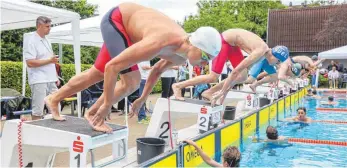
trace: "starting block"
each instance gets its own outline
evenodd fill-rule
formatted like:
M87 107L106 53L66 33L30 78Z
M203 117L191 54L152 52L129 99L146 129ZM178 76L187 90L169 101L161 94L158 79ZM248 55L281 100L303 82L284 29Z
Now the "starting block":
M102 165L104 166L120 160L126 157L127 152L128 128L124 126L112 124L108 124L113 130L112 134L107 134L93 130L85 119L75 117L65 116L67 120L65 121L55 121L52 119L45 119L33 121L23 122L19 120L10 120L5 123L1 142L2 148L1 155L2 167L25 167L29 166L34 167L52 167L54 162L55 154L60 152L69 151L70 155L69 167L87 167L87 153L91 152L91 163L94 168L94 160L93 149L109 144L112 144L112 154L113 160Z
M159 98L156 103L155 107L154 107L152 116L145 136L148 137L156 137L164 139L168 145L172 135L169 131L170 122L172 124L174 119L183 118L190 114L198 114L197 129L197 134L199 130L206 131L210 130L210 125L215 126L221 123L221 119L222 111L224 110L223 105L219 105L214 107L211 106L210 102L201 100L191 99L186 98L184 101L174 99L170 99L170 114L171 121L169 121L168 112L169 111L168 106L168 99L164 98ZM172 138L175 139L175 137Z

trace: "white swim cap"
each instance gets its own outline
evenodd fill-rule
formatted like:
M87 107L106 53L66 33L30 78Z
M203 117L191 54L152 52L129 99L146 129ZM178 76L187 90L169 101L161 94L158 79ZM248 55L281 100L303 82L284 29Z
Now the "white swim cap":
M215 28L211 27L200 27L194 32L190 34L189 40L192 45L198 48L212 56L213 56L213 59L218 55L221 50L222 42L221 36L220 34Z

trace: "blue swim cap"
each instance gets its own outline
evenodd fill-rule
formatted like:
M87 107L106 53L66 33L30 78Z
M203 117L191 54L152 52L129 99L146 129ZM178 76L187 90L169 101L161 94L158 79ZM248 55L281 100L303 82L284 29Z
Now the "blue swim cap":
M281 61L279 62L283 62L287 60L289 56L289 51L287 47L283 46L277 46L273 48L272 49L272 55L273 55L279 60Z
M302 65L299 63L294 63L291 68L291 70L295 76L299 76L302 69Z

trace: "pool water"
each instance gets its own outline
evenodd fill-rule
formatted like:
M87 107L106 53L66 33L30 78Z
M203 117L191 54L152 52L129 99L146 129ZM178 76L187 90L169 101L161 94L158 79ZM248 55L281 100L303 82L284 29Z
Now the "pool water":
M277 145L279 144L264 143L262 142L252 143L249 138L242 143L240 149L242 153L242 157L240 165L242 167L347 167L347 146L334 146L314 144L302 144L296 143ZM276 126L278 130L279 135L288 137L297 138L313 139L339 141L347 141L347 124L317 123L303 124L305 123L294 123L282 121L270 122L272 126ZM299 105L294 106L291 111L286 112L288 117L295 117L297 107L302 106L306 107L307 111L307 116L312 118L314 120L326 120L347 121L347 113L325 112L317 112L316 108L320 107L341 108L347 108L347 99L335 99L339 103L331 107L322 105L320 101L327 101L327 97L323 96L320 100L304 98ZM265 132L266 126L263 126L255 136L264 139L266 138Z

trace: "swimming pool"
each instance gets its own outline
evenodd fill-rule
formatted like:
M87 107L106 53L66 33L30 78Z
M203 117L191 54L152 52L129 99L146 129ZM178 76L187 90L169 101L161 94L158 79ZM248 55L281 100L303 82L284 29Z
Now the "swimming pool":
M250 139L244 139L240 146L240 149L242 153L241 167L347 167L347 146L334 146L314 144L302 144L296 143L280 145L261 143L252 143ZM270 122L272 126L276 126L280 135L288 137L298 138L313 139L337 141L347 141L347 124L315 123L306 124L285 122L277 121L274 119ZM291 107L291 110L286 111L286 117L295 116L297 107L302 106L306 107L307 111L307 116L312 118L314 120L324 120L347 121L347 113L325 112L317 112L316 107L330 107L328 106L322 106L320 101L327 101L327 97L323 96L320 100L304 98L297 104ZM261 138L266 138L265 131L267 125L262 125L255 135ZM333 107L340 108L347 108L347 99L335 99L339 103Z

